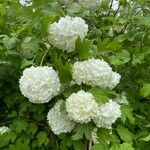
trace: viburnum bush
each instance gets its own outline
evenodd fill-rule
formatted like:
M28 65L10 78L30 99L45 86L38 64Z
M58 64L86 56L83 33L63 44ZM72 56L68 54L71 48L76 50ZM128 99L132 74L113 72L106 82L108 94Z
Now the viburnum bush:
M0 150L144 150L150 150L150 0L1 0L0 3Z

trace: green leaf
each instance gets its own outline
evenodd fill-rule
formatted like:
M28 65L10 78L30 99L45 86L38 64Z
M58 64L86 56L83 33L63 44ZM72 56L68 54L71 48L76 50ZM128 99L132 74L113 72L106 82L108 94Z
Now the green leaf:
M141 54L134 54L133 56L132 63L135 67L137 64L142 64L144 61L145 54L143 53L139 53Z
M118 125L117 127L117 131L122 140L126 142L132 142L132 141L134 137L133 133L131 133L128 129L121 125Z
M25 144L20 143L22 142L18 142L13 145L10 145L9 148L9 150L30 150L29 146Z
M13 130L14 130L18 133L21 133L22 131L26 131L26 130L28 126L28 122L26 120L20 119L17 119L13 120L13 122L12 126Z
M86 138L87 139L91 139L92 134L91 136L91 134L93 129L93 125L90 123L88 124L78 124L75 129L74 128L75 133L72 137L73 140L78 140L83 138L84 135Z
M109 8L109 1L102 0L101 5L102 8L105 9L105 10Z
M51 16L44 16L42 20L42 34L45 36L49 35L48 34L48 30L49 26L53 21L55 17Z
M54 16L58 15L59 12L60 14L60 8L61 8L58 2L52 2L52 4L51 2L49 6L49 4L45 5L43 9L42 10L43 15L44 13L44 16Z
M117 66L127 63L130 59L130 54L127 50L123 50L117 53L116 54L116 55L111 56L110 59L110 63L116 66Z
M34 113L33 115L33 119L39 122L42 121L44 121L46 118L45 114L43 113L37 115L37 113Z
M141 64L145 63L146 58L149 58L150 54L150 50L149 46L144 46L146 47L143 47L142 51L136 52L133 54L132 62L133 66L138 66L136 65ZM140 45L139 47L138 45L136 49L139 50Z
M29 123L28 125L27 132L29 135L31 135L29 134L35 135L36 131L37 133L38 127L37 125L33 123Z
M119 150L120 146L120 144L114 144L114 142L110 149L111 150Z
M17 112L16 111L12 111L8 116L8 118L13 118L17 117Z
M123 122L124 124L127 119L128 118L131 123L134 124L135 123L135 119L133 115L133 108L130 107L132 106L127 105L123 105L122 104L121 109L122 114L121 119Z
M97 133L99 140L99 141L108 142L109 141L113 143L119 143L120 142L117 136L114 136L116 135L112 133L111 135L111 131L107 129L103 128L100 128Z
M1 148L7 145L11 142L14 142L17 137L17 134L14 132L10 131L5 133L1 135L0 136L0 148Z
M87 39L84 39L82 42L80 38L78 38L76 42L76 44L75 48L78 54L80 59L87 59L91 56L92 48L92 44L93 42Z
M34 38L29 36L25 38L21 46L23 50L26 50L27 52L28 49L34 52L38 50L39 48L40 39L36 38Z
M21 63L21 58L20 54L15 51L11 50L9 50L5 52L5 54L8 59L11 63L17 67L20 67Z
M91 93L92 93L96 101L101 104L108 102L109 96L116 95L116 93L112 91L105 90L98 87L94 87L88 91Z
M113 144L111 148L109 149L112 150L134 150L133 146L132 148L132 143L124 143L122 144Z
M20 68L22 69L28 66L33 65L33 60L30 60L30 61L26 59L23 59L21 62L21 67Z
M121 143L119 150L134 150L133 146L132 148L132 143L123 143L122 145Z
M42 131L38 133L37 136L39 146L46 145L44 146L48 145L49 141L48 136L47 138L47 133L43 131Z
M4 35L3 41L4 45L8 51L9 50L15 48L16 44L18 39L14 36L10 37L6 35Z
M68 89L64 91L63 94L65 97L66 98L67 98L73 93L77 93L81 88L81 87L77 85L73 85L72 87L66 88Z
M119 36L118 37L119 42L122 42L127 40L133 42L134 41L134 37L132 36L126 35L128 34L124 34Z
M63 84L68 83L72 80L71 69L71 63L69 62L65 62L67 63L63 64L61 58L53 57L53 62L55 65L55 66L57 69L58 70L61 82L61 83L65 83Z
M70 16L81 12L81 6L80 8L77 4L76 6L76 3L72 3L74 4L69 4L69 7L67 8L67 12Z
M72 146L72 142L70 138L65 134L60 134L59 137L61 139L60 148L61 150L65 150Z
M97 102L101 104L104 103L106 103L107 102L109 98L108 97L108 92L106 90L99 88L95 87L97 88L93 88L89 90L90 94L91 92Z
M140 139L140 140L148 142L149 140L150 142L150 135L149 135L145 137Z
M24 98L20 93L16 92L15 92L11 94L10 94L7 96L5 96L4 101L6 104L8 108L12 108L16 102L16 101L21 100L25 99Z
M101 52L102 51L106 51L106 47L108 44L110 39L109 38L105 38L100 40L99 39L97 46L98 50Z
M140 24L143 25L148 26L149 28L150 24L150 15L149 14L145 16L143 16L138 18Z
M108 49L112 51L116 51L120 49L121 48L121 44L120 44L118 39L116 38L113 39L108 43L107 48Z
M150 84L148 83L146 84L144 84L140 91L141 96L146 97L150 97Z
M80 140L78 141L72 141L74 149L76 150L80 150L84 149L84 143Z
M6 13L6 9L1 3L0 5L0 14L3 15Z
M109 150L109 144L100 142L99 144L95 144L92 148L91 150Z
M16 142L19 143L24 143L22 144L28 145L30 142L30 138L32 138L31 134L29 139L29 136L24 133L22 133L19 137Z

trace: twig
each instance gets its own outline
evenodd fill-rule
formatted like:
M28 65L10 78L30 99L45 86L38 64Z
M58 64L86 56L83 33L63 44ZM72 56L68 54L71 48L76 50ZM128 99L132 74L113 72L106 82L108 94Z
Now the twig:
M88 141L86 140L84 144L84 150L88 150Z
M88 150L91 150L92 146L92 140L89 140Z
M115 13L114 12L114 17L117 15L120 9L120 4L119 6Z
M112 8L113 0L112 0L109 8L110 9ZM111 11L111 10L110 10L108 14L109 17Z

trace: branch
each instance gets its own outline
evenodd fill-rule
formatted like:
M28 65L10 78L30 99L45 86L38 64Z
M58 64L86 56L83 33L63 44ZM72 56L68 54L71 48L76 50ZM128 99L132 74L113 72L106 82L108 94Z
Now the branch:
M113 0L112 0L109 8L110 9L112 8ZM109 17L111 11L111 10L110 10L108 14Z

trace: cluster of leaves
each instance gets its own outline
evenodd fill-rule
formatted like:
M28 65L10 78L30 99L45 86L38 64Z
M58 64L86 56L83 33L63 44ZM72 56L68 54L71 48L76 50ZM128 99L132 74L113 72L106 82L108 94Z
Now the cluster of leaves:
M149 150L150 140L150 69L149 65L150 61L150 0L130 0L130 3L125 0L119 0L120 7L114 11L107 1L103 0L101 6L95 11L89 9L86 15L87 9L81 7L75 8L71 3L65 4L55 0L35 0L30 7L21 6L18 1L10 0L4 0L0 2L0 109L0 126L4 125L9 127L11 131L0 136L0 149L5 150L33 150L37 149L42 150L50 149L55 150L67 150L71 149L80 150L85 149L91 139L91 132L94 128L92 124L82 125L77 125L72 134L68 134L57 136L52 133L46 121L46 116L49 109L54 105L55 99L51 102L47 104L32 104L20 94L18 81L22 73L22 70L32 65L38 66L42 64L52 66L59 71L60 78L65 90L62 94L57 97L62 98L66 98L73 92L77 92L81 87L76 85L71 88L67 86L71 79L71 64L77 60L84 60L92 57L105 59L122 77L120 84L116 87L115 92L106 91L99 88L91 88L82 84L82 89L90 90L98 102L102 103L108 99L108 97L112 97L118 93L126 92L130 105L122 105L122 117L113 127L110 135L110 130L102 129L98 130L99 143L92 146L91 150L134 150L132 149L140 150L144 149ZM89 26L88 38L82 41L79 38L76 43L76 51L72 53L67 54L49 45L48 40L48 25L58 20L64 15L79 16L86 20Z

